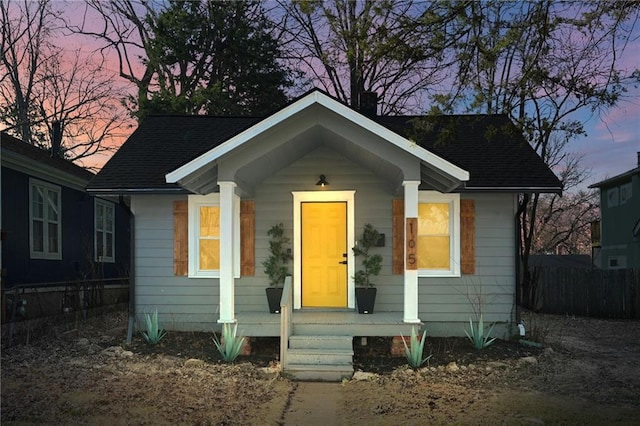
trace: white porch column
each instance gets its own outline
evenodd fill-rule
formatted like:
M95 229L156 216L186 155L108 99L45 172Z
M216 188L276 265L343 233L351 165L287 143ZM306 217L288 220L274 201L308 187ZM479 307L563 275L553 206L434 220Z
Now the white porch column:
M405 267L404 272L404 323L420 323L418 316L418 270L408 270L406 267L406 254L404 258ZM405 232L405 250L406 248L406 218L418 218L418 188L421 181L403 181L404 191Z
M234 240L234 235L235 221L240 220L236 216L234 210L235 201L234 199L236 182L218 182L220 190L220 276L219 280L220 288L220 312L219 323L231 323L235 322L235 300L234 277L234 246L239 243Z

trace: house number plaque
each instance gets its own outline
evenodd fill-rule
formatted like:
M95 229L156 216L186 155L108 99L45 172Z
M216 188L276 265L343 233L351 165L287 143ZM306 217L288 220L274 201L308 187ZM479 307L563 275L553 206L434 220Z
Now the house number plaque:
M406 270L418 270L417 263L417 218L406 218L406 247L405 251L406 255Z

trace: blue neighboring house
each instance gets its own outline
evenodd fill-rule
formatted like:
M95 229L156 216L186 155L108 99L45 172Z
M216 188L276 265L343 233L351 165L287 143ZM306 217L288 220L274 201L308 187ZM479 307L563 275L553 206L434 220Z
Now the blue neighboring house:
M94 177L94 173L82 168L52 152L28 144L2 131L0 135L1 159L1 207L2 241L0 254L2 265L2 282L3 292L22 287L31 288L48 287L48 291L64 288L66 282L100 278L109 280L128 276L130 256L129 241L129 210L120 198L90 195L85 190L86 185ZM39 308L41 312L53 313L60 308L59 303L57 307ZM34 306L30 315L37 315Z
M600 207L601 213L600 230L595 223L595 230L601 238L596 238L595 247L600 249L595 259L597 265L603 269L615 269L640 268L640 152L637 152L637 163L636 167L625 172L594 184L588 188L598 188L600 192Z

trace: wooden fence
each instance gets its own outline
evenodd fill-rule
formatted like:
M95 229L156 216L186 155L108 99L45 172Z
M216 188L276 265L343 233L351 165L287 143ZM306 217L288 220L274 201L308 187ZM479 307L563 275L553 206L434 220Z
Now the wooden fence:
M640 318L640 269L602 270L598 269L554 268L536 267L533 271L534 282L535 304L536 310L544 313L565 314L606 318Z

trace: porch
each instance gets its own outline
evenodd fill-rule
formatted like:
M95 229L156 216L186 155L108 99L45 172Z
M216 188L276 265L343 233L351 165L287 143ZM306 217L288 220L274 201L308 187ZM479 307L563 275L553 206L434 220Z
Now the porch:
M332 336L387 336L410 335L412 326L421 326L421 324L412 324L403 322L403 312L382 312L370 314L360 314L353 310L333 310L304 309L292 311L292 334L297 335ZM236 314L238 329L242 331L245 336L258 337L269 336L273 337L280 336L281 324L281 315L264 312L245 312Z
M385 336L410 335L412 326L421 325L404 322L402 312L385 312L369 314L359 314L354 311L341 309L337 310L314 309L294 310L292 277L287 275L280 304L281 308L280 315L265 313L246 313L237 315L237 322L245 336L280 336L280 365L282 372L298 380L338 381L353 376L353 336Z

